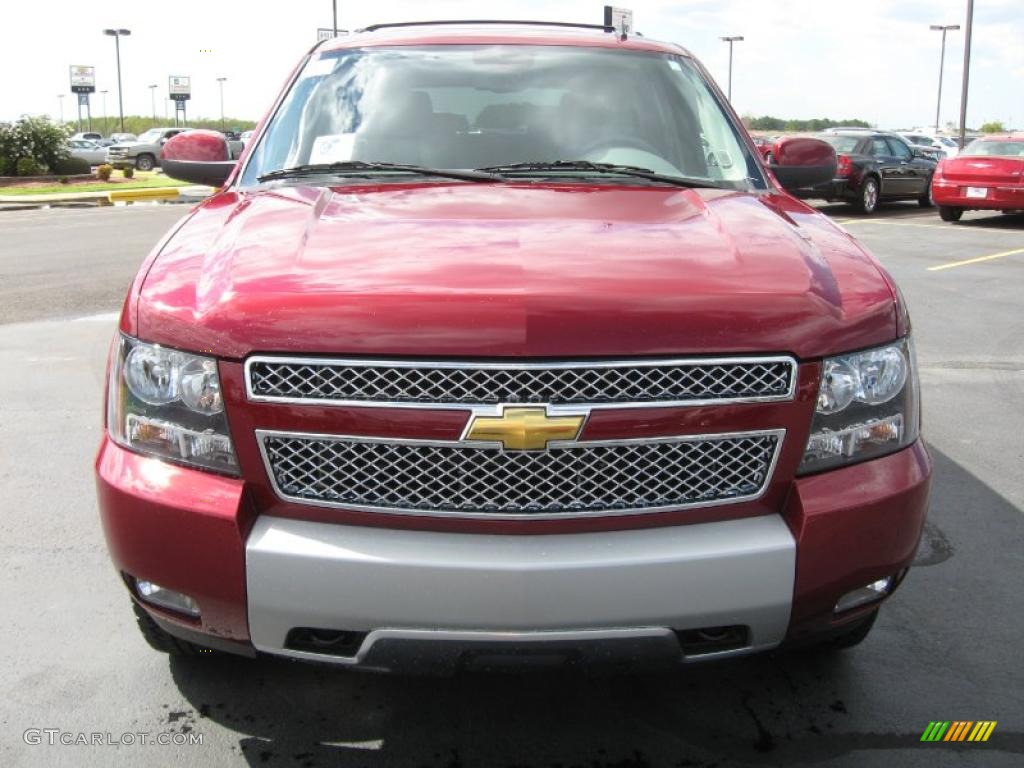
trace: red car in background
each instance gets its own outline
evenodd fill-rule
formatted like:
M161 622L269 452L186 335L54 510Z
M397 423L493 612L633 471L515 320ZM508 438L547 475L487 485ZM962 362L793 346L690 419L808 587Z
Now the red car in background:
M932 182L932 195L943 221L957 222L966 210L976 209L1009 211L1024 210L1024 136L981 137L968 145L957 157L942 160L935 171Z

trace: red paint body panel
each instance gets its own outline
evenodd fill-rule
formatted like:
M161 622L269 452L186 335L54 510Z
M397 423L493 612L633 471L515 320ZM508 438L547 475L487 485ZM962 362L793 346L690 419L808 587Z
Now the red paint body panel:
M909 567L916 552L927 511L931 460L922 441L891 456L795 480L791 495L783 513L797 541L797 567L789 637L796 639L807 633L827 628L833 621L833 607L843 594Z
M227 142L223 134L211 130L195 129L183 134L179 134L168 141L164 146L161 158L171 160L184 160L209 162L226 161L230 158Z
M427 46L440 45L526 45L585 46L589 48L612 48L620 50L647 51L690 56L689 52L677 45L644 37L630 36L624 39L617 35L597 33L593 30L523 25L467 25L456 25L441 27L418 26L414 27L391 27L368 33L339 37L327 41L317 50L331 50L353 48L389 47L407 45Z
M542 357L785 352L809 359L891 340L896 335L894 295L876 262L823 216L783 195L758 196L720 191L585 185L423 183L380 186L359 184L331 189L296 186L269 191L221 193L200 206L150 267L139 301L138 333L144 340L240 359L255 351L395 356Z
M97 485L101 518L110 554L118 571L188 594L198 601L202 615L201 626L162 611L156 611L164 618L233 641L249 640L245 598L244 541L254 517L242 481L176 466L124 450L104 436L96 461Z
M926 509L929 460L921 443L892 456L811 477L794 479L810 428L822 357L891 341L910 329L889 274L849 234L812 208L777 189L752 193L608 183L383 183L358 180L331 188L297 184L259 190L232 190L243 157L226 188L191 210L154 249L138 273L122 312L121 331L148 341L217 356L228 422L242 473L239 480L144 458L103 439L96 465L101 517L117 570L192 595L203 612L199 631L243 643L248 641L244 542L257 514L317 521L426 530L520 534L557 533L677 525L782 513L798 544L791 636L832 623L831 608L842 593L905 567L913 556ZM273 492L256 442L255 429L442 439L458 438L469 412L251 403L246 400L242 362L249 354L273 352L367 357L560 359L789 353L800 360L797 394L793 402L593 411L584 428L584 440L785 428L786 434L772 481L761 498L743 503L665 513L556 520L499 521L379 514L282 502ZM447 44L582 45L689 55L674 44L569 30L488 28L394 29L329 41L322 48ZM244 153L259 141L266 116Z

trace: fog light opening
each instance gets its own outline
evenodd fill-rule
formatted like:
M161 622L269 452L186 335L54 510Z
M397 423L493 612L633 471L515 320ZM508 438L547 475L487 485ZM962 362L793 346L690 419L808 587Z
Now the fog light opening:
M842 613L877 601L885 597L893 590L895 582L895 576L888 576L846 593L838 600L834 608L834 613Z
M200 609L195 599L186 594L171 590L149 581L135 579L135 590L139 598L144 602L159 608L186 615L191 618L200 618Z

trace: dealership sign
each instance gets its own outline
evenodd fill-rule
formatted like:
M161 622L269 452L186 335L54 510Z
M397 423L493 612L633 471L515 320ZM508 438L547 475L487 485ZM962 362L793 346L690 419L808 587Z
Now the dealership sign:
M337 36L349 34L347 29L338 29L336 34L334 29L330 28L317 28L317 42L319 43L333 38Z
M76 93L91 93L95 92L95 67L91 66L75 65L70 65L70 82L71 92Z
M191 98L190 77L186 76L169 76L169 92L170 98L176 101L185 101Z
M604 6L604 24L605 28L614 29L619 35L626 36L633 32L633 14L632 10L613 6Z

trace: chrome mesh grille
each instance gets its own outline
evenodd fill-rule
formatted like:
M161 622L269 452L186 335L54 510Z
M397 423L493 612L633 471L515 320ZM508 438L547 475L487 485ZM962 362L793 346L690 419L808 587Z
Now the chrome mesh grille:
M585 443L538 452L508 451L450 444L371 441L362 438L261 434L263 453L279 494L293 500L376 510L487 517L497 515L516 517L585 514L614 514L737 501L758 496L768 481L780 443L780 432L604 444Z
M549 403L554 404L646 403L789 398L796 366L790 358L735 360L558 364L529 364L503 367L497 364L393 363L299 359L252 358L248 364L250 395L260 399L435 404Z

